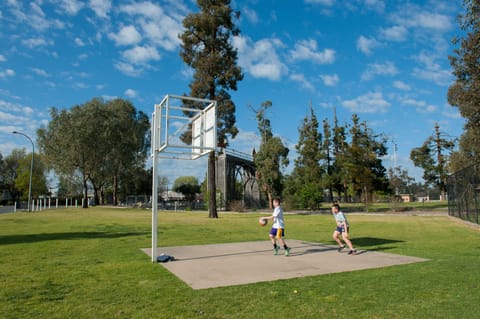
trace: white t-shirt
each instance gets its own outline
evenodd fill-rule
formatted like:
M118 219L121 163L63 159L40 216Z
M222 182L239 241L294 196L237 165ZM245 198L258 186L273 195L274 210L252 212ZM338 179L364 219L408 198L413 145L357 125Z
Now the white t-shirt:
M343 224L345 222L348 228L349 225L348 221L346 217L343 213L344 212L339 211L337 214L333 214L335 219L337 223Z
M273 214L271 214L275 217L274 220L272 227L275 228L284 228L284 223L283 212L283 208L282 210L281 206L277 206L274 210Z

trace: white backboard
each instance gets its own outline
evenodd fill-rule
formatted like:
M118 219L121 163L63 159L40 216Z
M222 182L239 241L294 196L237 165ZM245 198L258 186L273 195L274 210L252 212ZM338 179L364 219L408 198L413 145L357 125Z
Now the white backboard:
M155 110L152 116L152 152L158 152L158 156L162 157L184 159L195 159L204 155L216 149L216 101L195 98L184 96L167 95L160 103L155 105ZM183 142L180 137L184 134L190 132L192 139L190 144ZM193 103L199 106L199 109L191 107L185 107L185 103Z

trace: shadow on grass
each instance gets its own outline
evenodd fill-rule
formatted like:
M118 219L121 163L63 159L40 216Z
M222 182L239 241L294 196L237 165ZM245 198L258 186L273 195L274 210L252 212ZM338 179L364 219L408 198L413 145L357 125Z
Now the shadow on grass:
M381 246L391 244L405 242L401 240L396 240L380 238L368 237L359 237L357 238L352 238L351 240L355 247L360 247L365 248L370 251L385 251L393 248L395 247L389 246Z
M34 234L12 235L0 236L0 245L5 245L23 243L31 243L54 240L72 240L79 239L118 238L123 237L144 235L149 232L67 232L65 233L54 233Z
M370 237L354 237L350 239L354 242L355 245L364 247L373 246L383 245L388 244L404 242L401 240L396 240L380 238Z

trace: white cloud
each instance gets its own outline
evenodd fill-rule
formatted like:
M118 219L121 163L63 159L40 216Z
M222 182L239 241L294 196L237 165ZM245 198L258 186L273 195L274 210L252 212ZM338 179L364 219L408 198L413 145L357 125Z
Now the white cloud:
M402 81L394 81L393 84L394 87L401 90L407 91L411 90L411 86L406 83Z
M342 105L347 108L352 112L359 113L385 113L389 107L390 103L384 99L382 94L378 92L371 92L364 95L358 97L352 100L347 100L342 102Z
M124 95L130 98L134 98L137 97L138 94L137 91L136 91L132 89L127 89L124 93Z
M381 29L380 34L383 38L389 41L393 41L400 42L406 40L406 39L408 35L408 30L405 26L397 25L392 27L384 29Z
M85 46L85 44L81 38L77 37L74 40L75 45L79 47L81 47Z
M134 45L140 42L142 38L140 34L136 29L134 26L130 25L131 26L125 26L121 28L117 34L111 33L109 34L109 38L110 38L114 41L116 45Z
M74 16L82 9L84 5L81 1L75 0L59 0L59 5L63 12L67 12L66 13L71 16Z
M423 67L418 67L414 68L412 73L415 77L433 82L438 85L443 86L449 85L453 80L453 76L449 69L442 69L440 65L435 62L435 57L431 54L425 53L427 52L423 52L416 56L416 60L421 63Z
M233 37L233 46L237 48L238 52L238 62L241 67L248 72L255 78L266 78L272 80L278 80L288 72L288 68L281 62L276 50L284 47L283 43L279 40L275 38L267 39L262 39L254 43L248 38L240 36Z
M7 69L4 71L0 70L0 78L4 78L13 76L15 75L15 71L11 69Z
M142 23L141 26L144 32L145 37L150 40L154 44L159 46L166 50L171 51L176 50L180 43L178 36L182 31L182 25L180 21L171 18L165 15L160 24L156 21Z
M324 84L324 85L332 87L337 85L339 81L339 78L337 74L332 74L334 75L322 75L320 76Z
M32 68L32 71L36 74L43 77L50 77L50 73L49 75L45 70L37 68Z
M36 47L48 46L53 44L53 42L52 41L48 41L43 38L30 38L28 39L22 40L21 43L25 46L31 49L35 48Z
M97 16L103 18L107 18L109 12L111 8L111 1L109 0L90 0L90 6Z
M421 79L427 80L433 82L438 85L442 86L446 86L452 83L453 79L453 75L451 74L450 70L446 70L438 68L434 69L428 69L414 68L412 74L417 77Z
M5 62L6 60L5 56L1 54L0 55L0 62Z
M11 114L13 113L8 113L1 111L0 112L0 123L3 122L9 123L7 122L13 123L20 122L23 120L23 116L21 114L17 115Z
M294 81L300 83L302 87L310 91L312 91L314 90L314 86L307 80L303 74L298 74L298 73L296 74L291 74L289 78Z
M257 24L259 20L257 13L254 10L247 7L244 7L242 11L242 15L244 15L249 22L253 24Z
M29 115L34 113L33 109L31 107L13 103L7 101L1 100L0 101L0 110L5 110L9 112L18 113Z
M415 107L417 112L422 113L432 113L436 111L437 107L433 105L429 104L422 100L417 100L413 99L409 98L411 99L406 99L402 101L403 104L413 106Z
M139 76L143 71L144 70L140 68L128 63L122 62L118 62L114 64L115 68L126 75L130 76L135 77Z
M365 54L365 55L369 55L372 53L372 49L378 46L379 45L377 41L373 38L367 38L363 36L360 36L357 40L356 46L358 50Z
M13 15L15 19L15 23L19 25L26 25L30 26L34 30L42 32L52 27L60 29L64 28L64 23L57 19L55 19L46 16L41 7L43 3L40 1L28 1L28 5L26 5L27 1L7 1L7 6L9 6L9 12ZM27 7L26 9L24 5Z
M461 119L462 117L460 113L456 107L452 107L451 105L447 105L443 108L442 115L443 115L449 118L456 119Z
M123 5L119 8L121 12L127 13L131 15L138 15L150 18L155 20L160 19L164 17L164 10L158 5L151 2L143 2L139 3L132 3L127 5Z
M385 3L381 0L364 0L365 2L366 7L372 10L380 13L384 12L385 8Z
M251 131L245 131L239 128L239 132L233 140L229 141L230 147L234 149L247 154L251 154L253 149L257 151L259 150L261 139L257 132Z
M155 61L160 59L160 55L155 47L147 46L137 46L133 48L128 50L127 50L122 53L122 57L127 61L133 64L146 64L151 61Z
M335 51L331 49L325 49L322 51L317 51L317 42L314 40L301 40L294 44L294 50L291 50L290 53L293 60L310 60L320 64L332 64L335 60Z
M418 29L435 31L439 32L443 32L451 29L453 25L451 20L451 16L431 11L422 10L419 6L406 4L407 5L401 6L402 10L393 15L391 20L401 26L409 28L414 28Z
M132 3L127 5L123 5L119 7L120 12L130 15L133 20L137 21L143 32L143 36L157 46L170 51L175 51L180 43L180 41L177 36L182 32L183 28L182 22L187 10L183 5L176 2L172 2L168 3L169 9L165 11L160 5L150 2L142 2L140 3Z
M379 75L394 75L398 73L397 69L393 63L388 61L388 62L382 64L378 63L369 64L366 71L362 74L361 79L364 80L371 80L374 76Z
M305 0L305 3L318 4L326 6L333 6L333 5L335 2L335 0Z

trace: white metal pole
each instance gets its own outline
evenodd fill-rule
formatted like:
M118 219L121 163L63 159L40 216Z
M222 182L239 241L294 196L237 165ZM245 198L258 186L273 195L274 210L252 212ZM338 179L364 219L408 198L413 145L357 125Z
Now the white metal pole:
M157 229L158 223L157 219L158 211L158 157L157 149L158 141L158 131L159 127L157 126L159 118L162 115L157 113L157 106L155 106L155 111L152 116L152 149L153 153L152 174L152 234L151 261L156 263L157 259Z

